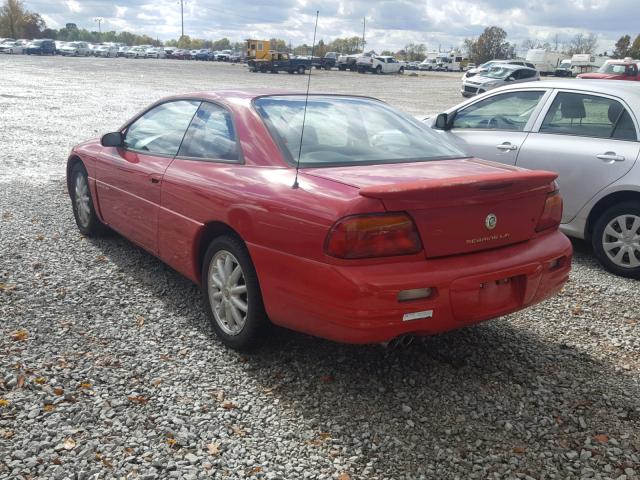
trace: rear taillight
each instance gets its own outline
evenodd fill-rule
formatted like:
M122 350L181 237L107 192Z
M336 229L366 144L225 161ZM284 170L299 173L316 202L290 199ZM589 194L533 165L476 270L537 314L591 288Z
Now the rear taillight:
M328 255L339 258L352 259L391 256L413 254L422 251L422 245L414 223L408 215L403 213L391 213L389 214L374 214L350 216L339 220L330 230L325 243L325 250Z
M563 203L562 198L554 182L555 190L547 194L544 209L536 227L536 231L538 232L552 228L557 227L561 222L563 210Z

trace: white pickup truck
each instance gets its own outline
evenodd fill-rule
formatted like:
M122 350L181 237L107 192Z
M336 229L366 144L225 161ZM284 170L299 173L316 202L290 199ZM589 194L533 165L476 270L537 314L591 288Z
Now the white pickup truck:
M371 72L380 74L385 73L404 73L406 66L405 62L396 60L393 56L384 56L366 55L358 58L356 62L356 67L358 72L361 73Z

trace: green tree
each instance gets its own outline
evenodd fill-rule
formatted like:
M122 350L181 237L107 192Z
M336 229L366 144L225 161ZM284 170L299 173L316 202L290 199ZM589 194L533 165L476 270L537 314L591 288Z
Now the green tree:
M272 38L268 41L270 41L270 50L272 50L280 52L286 52L287 50L287 44L284 40L275 38Z
M423 61L426 57L426 46L423 44L408 43L404 48L405 54L405 59L408 61Z
M23 38L21 37L36 38L40 37L46 26L45 22L39 14L27 10L21 0L5 0L4 4L0 7L0 37Z
M627 57L628 56L629 56L636 59L640 57L640 34L638 35L637 35L629 49Z
M27 38L37 38L41 37L43 32L46 28L46 24L43 18L37 13L27 12L23 18L22 31L22 37Z
M465 39L465 47L471 60L478 64L494 59L507 59L512 58L515 54L515 49L513 45L506 41L507 33L501 28L496 26L486 27L482 34L476 39Z
M623 58L628 56L631 43L631 39L630 35L622 35L615 44L615 48L613 54L614 58Z
M211 48L214 50L227 50L231 49L231 43L229 39L225 37L225 38L220 39L212 42Z

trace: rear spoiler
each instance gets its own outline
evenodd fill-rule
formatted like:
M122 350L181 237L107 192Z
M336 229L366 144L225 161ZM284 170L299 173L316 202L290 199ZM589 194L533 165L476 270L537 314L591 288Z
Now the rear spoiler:
M543 171L518 170L510 172L503 172L469 176L448 178L419 180L408 182L370 186L360 189L359 194L364 197L387 200L419 201L432 200L436 202L443 200L459 199L463 204L472 197L478 198L479 193L485 199L493 193L499 196L527 192L543 188L551 191L553 188L552 183L558 176L555 172Z

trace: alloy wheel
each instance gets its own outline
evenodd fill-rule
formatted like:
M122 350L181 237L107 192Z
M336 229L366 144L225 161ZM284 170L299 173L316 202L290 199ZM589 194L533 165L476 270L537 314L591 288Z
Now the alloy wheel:
M625 214L613 218L606 226L603 232L602 239L602 246L605 253L610 260L616 265L623 268L636 268L640 266L640 217L632 214Z
M89 226L91 213L90 206L90 196L86 177L81 174L76 175L74 190L74 197L76 209L81 226L86 228Z
M241 333L247 321L248 307L247 285L246 285L244 273L236 257L227 250L220 250L213 257L209 265L208 274L208 294L213 314L217 324L226 334L234 336Z

